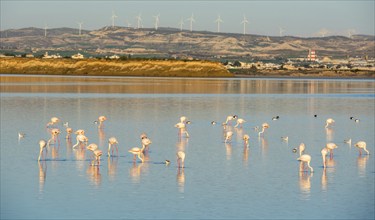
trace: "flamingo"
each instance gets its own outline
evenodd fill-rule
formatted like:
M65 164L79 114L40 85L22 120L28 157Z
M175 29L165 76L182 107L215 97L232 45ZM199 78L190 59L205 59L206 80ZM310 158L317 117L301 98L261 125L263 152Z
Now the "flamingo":
M239 117L236 115L231 115L227 116L227 118L225 124L229 124L227 123L234 119L237 119Z
M330 152L330 158L334 157L333 156L333 151L336 147L337 148L339 147L334 143L327 143L326 146L327 150L331 151Z
M182 151L178 151L176 155L177 155L177 159L178 167L180 168L184 168L185 153Z
M237 124L233 127L239 127L237 126L241 125L240 127L242 128L242 124L246 122L244 119L240 118L237 119Z
M47 143L45 140L41 140L39 141L40 151L38 159L38 163L40 161L41 157L42 156L44 160L44 156L42 154L44 150L45 149L46 149L46 153L44 154L47 154L47 149L46 147Z
M144 136L141 138L142 146L144 146L145 149L148 149L149 145L152 143L150 139L146 136Z
M264 133L267 128L269 128L269 124L267 123L263 123L262 126L262 131L259 132L258 135L259 136Z
M368 150L366 148L366 142L362 141L360 141L355 144L355 145L359 150L359 155L362 155L362 148L365 152L366 151L367 154L370 154Z
M180 118L180 122L183 123L185 123L187 121L187 117L185 116L181 116Z
M98 128L103 128L104 127L103 122L107 120L106 116L99 116L98 119L99 120L95 122L98 123L99 123Z
M133 160L135 163L136 159L136 156L138 156L138 157L141 161L143 164L144 160L142 157L143 155L143 153L142 153L145 147L144 144L141 149L137 147L135 147L131 148L128 152L132 153L134 156Z
M323 163L323 167L326 168L326 156L328 153L328 149L327 148L323 148L321 151Z
M57 124L60 120L60 119L56 117L53 117L49 120L51 121L47 123L46 127L48 128L53 125Z
M232 131L228 131L227 133L226 131L226 135L224 143L227 143L227 141L231 141L232 135L233 137L233 132Z
M326 128L331 125L335 122L332 118L328 118L326 121L326 123L325 128Z
M302 154L305 150L305 144L303 143L302 142L299 146L299 155L302 156Z
M101 150L98 150L98 146L95 144L91 144L86 147L86 148L91 151L92 151L95 157L95 158L91 163L92 166L94 163L95 162L97 162L97 165L100 165L100 158L102 155L103 154Z
M74 148L81 144L82 143L86 143L88 142L88 138L84 135L82 134L80 134L76 136L77 143L71 147Z
M249 135L246 134L243 136L244 144L246 147L249 147L249 139L250 139Z
M304 154L302 155L298 158L296 159L299 161L302 163L308 164L307 165L309 169L310 167L310 172L313 172L313 169L310 165L311 160L311 156L307 154Z
M75 133L77 135L84 135L85 133L86 132L82 129L78 129L80 130L76 130Z
M48 140L47 145L49 146L51 141L54 141L55 144L57 138L58 141L58 144L60 144L60 140L58 136L60 134L60 130L56 128L55 128L51 130L51 139Z
M188 139L189 135L186 129L186 124L190 124L190 122L186 122L182 123L184 122L180 122L176 124L173 126L179 129L179 134L178 132L179 137L182 133L185 133L186 136Z
M118 142L116 138L115 137L111 137L110 139L109 137L108 144L109 142L108 147L108 157L110 157L111 156L110 151L111 151L111 147L114 146L116 149L116 155L118 155L118 145L117 147ZM112 147L112 154L113 156L113 151L114 151Z
M66 139L70 140L71 138L71 133L73 132L72 128L68 127L66 129L67 134L65 138Z

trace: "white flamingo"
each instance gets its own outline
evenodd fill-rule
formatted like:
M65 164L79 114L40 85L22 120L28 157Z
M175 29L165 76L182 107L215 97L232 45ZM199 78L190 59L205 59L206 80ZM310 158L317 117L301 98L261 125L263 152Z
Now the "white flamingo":
M51 133L51 138L48 140L47 145L49 146L51 141L53 141L55 144L56 140L58 141L58 145L60 144L59 133L60 135L60 130L56 128L55 128L53 129L52 129L50 133Z
M244 119L240 118L238 118L237 120L237 124L233 127L238 127L240 124L241 129L242 128L242 124L246 122Z
M104 126L103 122L107 120L106 116L99 116L98 119L97 123L98 122L99 123L98 128L103 128Z
M326 168L326 156L328 153L328 149L327 148L323 148L321 151L322 158L323 162L323 167Z
M249 147L249 139L250 139L249 135L246 134L243 136L244 144L246 147Z
M60 121L60 119L56 117L52 117L50 120L50 122L48 122L46 126L47 128L56 124Z
M143 157L143 153L142 153L145 147L143 144L143 147L141 149L137 147L135 147L131 148L128 152L132 153L134 156L133 160L135 163L136 159L136 157L137 155L140 160L141 160L142 164L144 161Z
M79 145L83 143L87 144L86 143L88 142L88 138L84 135L82 134L80 134L76 136L77 143L71 147L74 148L75 148Z
M311 156L307 154L305 154L296 159L302 163L307 164L307 165L310 170L310 172L313 172L313 169L310 165L311 160ZM303 170L304 172L304 167Z
M86 147L86 148L91 151L92 151L95 158L91 163L91 165L93 165L95 161L97 164L98 165L100 165L100 158L102 155L103 154L101 150L98 150L98 146L95 144L91 144Z
M44 140L40 140L39 143L40 149L39 158L38 156L38 161L40 161L42 155L43 159L46 157L43 155L44 148L45 149L46 149L46 153L44 154L47 154L47 148L46 148L47 142Z
M234 119L237 119L239 117L236 115L229 115L229 117L228 115L225 123L226 125Z
M326 128L331 125L335 122L332 118L328 118L326 121L326 123L325 128Z
M112 147L116 148L116 155L118 155L118 145L117 147L118 142L116 138L114 137L110 137L108 141L108 153L107 151L109 158L111 155L111 147L112 149L112 156L113 154L114 149Z
M365 152L366 151L367 154L370 154L368 150L366 148L366 142L362 141L360 141L358 142L354 145L358 148L360 156L362 153L362 148Z
M330 154L330 158L334 157L333 156L333 150L339 147L334 143L327 143L326 146L327 150L329 150Z
M299 146L299 155L302 156L302 154L305 150L305 144L303 143L302 142Z
M261 134L264 134L265 130L269 128L269 124L267 123L263 123L262 126L262 132L261 130L258 134L259 137Z
M226 134L224 143L228 143L226 142L231 141L233 134L233 132L232 131L228 131L227 133L226 131Z
M66 135L65 139L71 140L69 139L71 139L71 135L73 131L73 129L69 127L67 127L66 130L67 135Z

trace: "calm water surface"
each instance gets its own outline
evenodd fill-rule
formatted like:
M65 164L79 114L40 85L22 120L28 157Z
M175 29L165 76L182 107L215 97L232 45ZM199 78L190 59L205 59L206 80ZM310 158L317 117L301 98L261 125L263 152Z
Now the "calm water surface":
M149 219L153 218L194 219L312 218L317 219L374 219L374 126L375 80L253 79L188 79L156 78L46 77L1 75L1 219L81 218L88 219ZM100 166L90 166L90 152L72 149L72 143L65 140L66 131L61 122L58 126L62 131L60 145L50 146L45 160L38 163L39 146L37 141L51 138L45 125L55 115L74 129L85 129L90 143L96 143L105 154L108 137L115 136L119 141L119 157L109 158L104 154ZM139 135L145 131L152 141L145 163L133 163L129 149L141 145ZM296 154L291 150L303 142L306 146L306 153L311 154L314 173L300 172ZM247 121L242 128L227 127L235 133L230 144L223 144L224 131L221 124L232 113ZM333 159L328 159L328 169L323 169L320 151L327 142L335 142L339 147L335 150ZM178 138L175 125L183 114L192 122L188 127L190 138ZM185 169L178 169L175 155L178 150L186 151ZM361 140L366 141L371 155L360 155L354 144ZM252 128L265 122L271 125L263 138ZM104 129L99 130L93 122L101 115L107 116ZM336 122L332 128L324 129L325 120L331 116ZM250 148L244 147L242 138L245 133L250 136ZM18 139L18 132L26 133L26 138ZM361 119L359 123L349 120L351 116ZM289 136L289 142L282 141L281 136ZM343 142L351 137L353 146ZM172 161L168 167L163 162L167 159ZM271 120L276 115L280 116L280 120ZM211 121L217 121L217 125L211 125Z

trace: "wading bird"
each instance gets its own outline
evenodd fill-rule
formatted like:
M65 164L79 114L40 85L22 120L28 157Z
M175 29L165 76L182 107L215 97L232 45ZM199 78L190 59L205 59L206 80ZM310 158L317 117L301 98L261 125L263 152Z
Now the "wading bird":
M231 141L233 134L233 132L232 131L228 131L228 133L227 131L225 135L225 139L224 143L228 143L226 142Z
M328 118L326 121L326 123L325 128L326 128L331 125L334 124L335 121L331 118Z
M60 140L58 135L60 134L60 130L56 128L55 128L51 130L51 138L48 140L47 145L49 146L51 141L55 142L54 143L55 145L56 141L58 141L58 145L60 145Z
M241 129L242 128L242 124L246 122L244 119L240 118L238 118L237 120L237 124L233 127L238 127L240 124Z
M366 148L366 142L362 141L357 142L355 145L358 149L359 151L359 155L362 155L362 148L365 152L366 151L367 154L370 154L368 150Z
M146 136L142 136L141 139L142 146L144 146L144 148L146 151L147 152L149 148L149 145L153 142Z
M115 137L111 137L110 139L109 137L108 144L108 157L111 157L111 147L112 149L112 156L114 151L114 149L112 148L116 148L116 154L118 157L118 145L117 147L118 142L116 138Z
M56 117L53 117L49 120L51 121L47 123L46 127L49 128L49 127L54 125L57 124L60 120L60 119Z
M95 161L97 165L100 165L100 158L102 155L103 154L101 150L98 150L98 146L95 144L91 144L86 147L86 148L91 151L92 151L95 158L91 163L91 165L94 165Z
M330 158L333 158L333 150L339 147L334 143L327 143L326 146L327 150L329 150L330 154Z
M310 170L310 172L313 172L313 168L310 165L311 160L311 156L306 154L303 155L296 159L301 162L302 167L302 171L306 170L305 169L305 164L307 164L307 165Z
M303 143L302 142L299 146L299 155L302 156L302 154L305 150L305 144Z
M71 147L74 148L75 148L79 145L83 143L87 144L86 143L88 142L88 138L84 135L82 134L80 134L76 136L77 143Z
M227 118L225 124L231 123L231 120L236 119L239 117L236 115L231 115L227 116Z
M131 148L128 152L132 153L134 155L133 162L136 162L136 157L137 155L140 160L141 160L142 164L144 162L143 155L144 157L143 152L143 151L145 147L143 144L143 147L141 149L137 147L135 147Z
M40 140L39 142L40 150L39 156L38 159L39 162L42 156L44 160L45 156L43 156L43 152L45 148L46 150L45 149L46 153L44 154L47 154L47 147L46 149L47 142L44 140Z
M106 116L99 116L98 119L99 120L94 122L97 123L99 123L98 128L104 128L104 123L103 125L104 121L108 120L107 119Z
M180 168L184 168L185 153L182 151L178 151L176 155L177 155L177 159L178 167Z
M258 135L259 136L265 132L265 130L269 128L269 124L267 123L263 123L262 126L262 131L259 132Z
M66 139L70 140L71 138L71 133L73 132L72 128L68 127L66 129L67 136L66 134L65 140Z

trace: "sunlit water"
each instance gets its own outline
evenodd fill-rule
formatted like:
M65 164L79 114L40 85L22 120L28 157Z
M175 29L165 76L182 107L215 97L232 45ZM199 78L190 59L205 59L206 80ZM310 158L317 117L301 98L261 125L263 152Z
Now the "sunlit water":
M39 77L1 75L1 219L77 218L92 219L134 218L149 219L153 218L190 219L250 219L255 218L374 219L374 94L375 82L371 80L239 79L181 79L159 78ZM104 153L100 166L89 166L91 152L71 149L75 139L69 144L65 139L65 121L74 129L85 129L90 143L96 143ZM51 138L45 125L55 115L63 121L57 126L63 131L60 135L61 144L49 147L46 159L38 163L39 140ZM145 163L132 163L133 156L127 151L133 147L141 147L140 136L145 131L152 141ZM233 113L247 121L242 128L227 127L234 132L232 143L224 144L222 122ZM306 152L312 156L313 173L299 171L298 154L291 151L302 142L306 144ZM328 167L325 171L322 166L321 150L327 142L335 142L339 147L335 150L333 159L327 158ZM106 156L107 139L114 135L119 141L119 156L110 159ZM178 131L174 126L184 114L192 123L188 125L189 138L178 138ZM179 149L186 152L185 169L177 169L176 153ZM360 155L354 144L360 140L366 141L370 155ZM263 137L258 138L258 134L252 127L259 126L264 122L269 123L270 127ZM107 116L104 129L99 130L93 122L101 115ZM330 116L336 121L332 128L324 129L325 121ZM250 148L244 147L242 137L245 133L250 135ZM359 123L349 120L351 116L361 119ZM26 133L25 138L18 139L18 132ZM289 142L282 141L281 136L289 136ZM172 161L168 167L163 163L167 159ZM343 142L352 138L352 145ZM217 121L217 125L211 125L211 121ZM271 120L278 115L280 120Z

